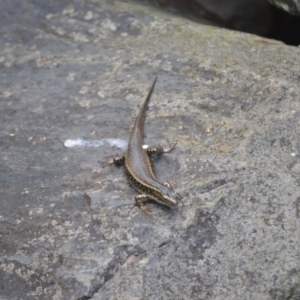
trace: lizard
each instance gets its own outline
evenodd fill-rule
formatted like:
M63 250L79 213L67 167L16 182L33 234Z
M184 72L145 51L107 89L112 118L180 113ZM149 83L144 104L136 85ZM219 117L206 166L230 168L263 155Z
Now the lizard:
M149 156L153 154L160 154L172 152L176 144L175 142L172 146L171 143L168 148L164 148L159 145L156 147L144 149L142 142L144 122L146 110L155 86L157 78L156 77L137 117L129 139L127 150L124 155L118 155L112 158L107 159L104 165L110 165L114 164L119 165L125 165L125 173L129 183L134 189L140 193L140 194L134 197L135 203L144 213L152 211L149 206L144 204L144 202L150 199L170 207L177 206L178 202L183 199L179 193L175 192L172 186L169 182L160 183L157 179L153 171L152 162Z

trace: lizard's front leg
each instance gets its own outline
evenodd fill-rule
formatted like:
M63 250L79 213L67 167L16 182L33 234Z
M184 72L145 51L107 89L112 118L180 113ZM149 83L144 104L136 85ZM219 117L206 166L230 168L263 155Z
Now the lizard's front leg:
M169 143L169 147L165 148L164 148L160 145L159 145L156 147L148 147L144 150L146 151L148 155L161 154L166 153L170 153L175 147L177 143L175 142L174 144L170 144L170 142L167 143Z
M139 195L138 195L134 197L135 203L135 205L139 207L140 208L142 212L147 213L147 212L151 212L151 210L149 206L144 204L143 202L147 201L148 199L149 201L149 197L147 195L143 194Z
M117 155L113 157L109 157L103 161L99 161L100 164L101 162L104 167L106 166L109 166L113 164L118 165L124 165L125 161L125 156L124 154L120 155L117 154Z

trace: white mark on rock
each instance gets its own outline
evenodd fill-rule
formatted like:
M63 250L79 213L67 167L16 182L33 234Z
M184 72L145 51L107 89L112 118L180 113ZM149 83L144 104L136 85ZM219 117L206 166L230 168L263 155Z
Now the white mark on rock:
M104 98L104 93L100 91L99 90L97 94L100 98Z
M69 73L66 78L67 80L67 81L71 82L75 80L74 79L76 75L76 73Z
M291 153L291 156L295 156L296 154L295 153Z
M82 86L79 91L80 94L84 94L88 91L88 87L86 86Z
M111 31L116 31L117 29L117 25L115 23L108 19L104 19L101 23L102 27L106 29L109 29Z
M78 103L81 107L90 108L90 105L91 101L86 99L85 99L78 101Z
M64 146L68 148L71 148L76 146L93 147L98 147L108 144L111 146L115 146L122 149L126 149L127 143L126 141L120 139L108 138L99 140L95 140L91 141L92 140L85 140L80 138L74 139L76 140L69 139L64 142Z
M70 38L76 42L89 42L89 39L84 34L78 33L73 32L73 33L70 34Z
M65 15L69 15L74 16L75 12L75 7L74 9L73 5L71 5L67 6L63 11L62 14Z
M88 11L84 18L85 20L89 20L93 19L93 12L92 11Z

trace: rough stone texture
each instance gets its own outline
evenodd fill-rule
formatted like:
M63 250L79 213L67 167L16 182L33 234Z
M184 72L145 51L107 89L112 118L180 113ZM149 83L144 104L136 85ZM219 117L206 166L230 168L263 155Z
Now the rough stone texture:
M0 292L0 299L258 299L269 300L300 299L300 128L299 75L300 49L258 37L196 24L137 3L114 1L50 1L9 0L0 2L0 33L1 135ZM150 144L163 143L168 139L179 141L176 150L154 162L159 180L169 179L185 198L176 210L172 210L151 202L152 214L146 215L132 206L135 193L128 185L121 168L101 168L97 161L119 151L108 146L64 148L63 141L80 137L90 141L108 138L128 139L133 121L156 73L158 81L146 118L145 141Z
M269 2L275 5L281 9L286 11L292 14L299 15L300 15L300 1L298 0L269 0Z

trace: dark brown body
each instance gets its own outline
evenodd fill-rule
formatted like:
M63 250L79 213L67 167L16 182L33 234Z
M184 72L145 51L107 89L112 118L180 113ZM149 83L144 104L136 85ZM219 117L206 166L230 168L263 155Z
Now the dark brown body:
M163 184L157 181L153 171L151 162L146 150L143 147L142 137L145 114L147 107L156 83L156 77L147 97L142 106L133 128L128 144L128 148L125 154L125 172L129 182L141 195L136 197L136 203L143 210L149 210L141 203L148 198L152 199L160 203L170 206L174 206L178 204L178 200L181 198L179 194L175 193L169 183L165 183ZM174 146L166 150L165 150L160 147L160 153L169 152L173 149Z

